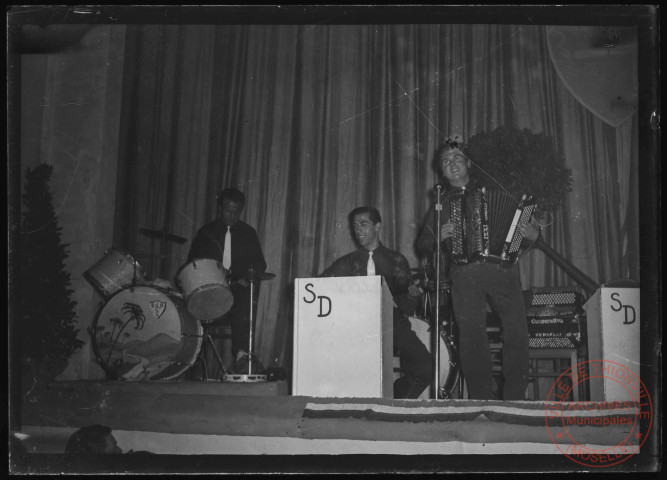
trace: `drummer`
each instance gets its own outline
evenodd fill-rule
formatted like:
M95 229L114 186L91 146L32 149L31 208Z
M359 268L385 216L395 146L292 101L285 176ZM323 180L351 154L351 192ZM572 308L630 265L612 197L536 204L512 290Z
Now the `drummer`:
M249 272L253 271L257 275L265 272L267 266L256 230L252 227L239 219L245 203L245 194L234 188L226 188L217 195L217 218L199 229L194 238L188 256L188 262L200 258L208 258L220 261L228 273L230 288L235 300L230 311L214 322L216 324L231 324L232 336L232 350L235 360L233 366L227 365L234 373L247 374L247 354L249 346L250 285L248 281ZM213 335L218 351L224 351L224 343ZM259 295L259 281L254 288L254 303Z

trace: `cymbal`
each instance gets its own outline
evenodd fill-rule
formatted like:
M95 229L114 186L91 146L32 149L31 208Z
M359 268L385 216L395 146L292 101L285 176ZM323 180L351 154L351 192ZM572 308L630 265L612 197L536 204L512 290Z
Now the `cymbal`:
M167 232L164 230L154 230L145 228L141 228L139 231L149 237L154 238L160 238L170 240L180 244L186 243L187 239Z
M248 275L248 280L253 281L260 280L260 281L272 279L276 277L276 275L272 273L265 272L260 274Z

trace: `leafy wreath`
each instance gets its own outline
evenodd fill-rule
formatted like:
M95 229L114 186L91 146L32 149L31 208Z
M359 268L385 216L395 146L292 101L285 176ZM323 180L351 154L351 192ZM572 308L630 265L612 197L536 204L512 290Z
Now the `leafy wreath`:
M547 212L553 212L561 203L565 193L571 192L572 176L571 170L564 167L564 156L557 151L551 138L543 133L537 134L528 129L501 126L490 132L478 132L470 138L467 144L459 144L463 152L473 163L471 175L486 184L500 186L517 198L526 193L533 195L537 204L537 215ZM458 137L448 143L458 144Z

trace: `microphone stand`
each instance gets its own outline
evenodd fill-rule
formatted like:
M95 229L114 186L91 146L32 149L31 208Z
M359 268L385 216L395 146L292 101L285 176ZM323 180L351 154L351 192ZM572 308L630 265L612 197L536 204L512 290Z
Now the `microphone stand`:
M442 186L439 183L436 187L436 202L435 206L436 216L436 283L435 306L435 351L434 386L433 398L437 400L439 395L440 387L439 382L440 374L439 370L440 364L440 297L439 293L440 285L440 264L441 260L440 243L441 213L442 209L441 196L441 190Z
M137 278L137 263L136 259L132 258L133 264L133 276L132 283L130 291L133 293L134 291L134 287L138 285Z
M251 270L250 279L250 307L249 330L249 334L248 369L248 375L252 375L253 344L253 311L254 289L255 278L254 274L254 270Z

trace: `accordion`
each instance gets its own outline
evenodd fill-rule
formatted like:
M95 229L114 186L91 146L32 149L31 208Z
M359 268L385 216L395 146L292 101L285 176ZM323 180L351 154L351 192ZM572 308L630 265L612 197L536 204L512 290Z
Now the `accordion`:
M527 315L529 338L529 348L536 349L561 348L576 348L585 341L585 315L581 307L584 299L579 292L572 287L541 287L531 289L530 296L530 304L527 308Z
M528 223L537 204L532 196L524 194L519 202L505 191L481 189L464 189L454 194L450 201L450 220L454 225L454 232L451 238L452 261L459 266L478 261L507 265L516 263L523 236L518 226Z

